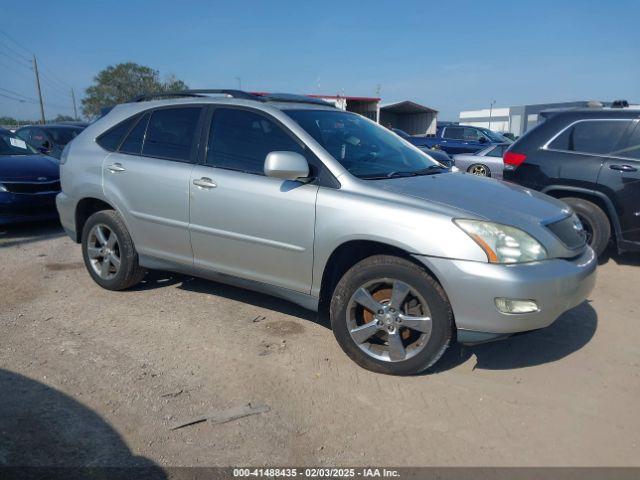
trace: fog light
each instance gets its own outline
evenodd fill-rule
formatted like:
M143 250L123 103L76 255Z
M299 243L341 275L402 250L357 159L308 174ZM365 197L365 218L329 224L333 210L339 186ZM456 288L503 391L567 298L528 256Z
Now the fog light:
M512 299L506 298L495 298L495 304L499 311L503 313L514 314L529 313L539 311L537 303L533 300Z

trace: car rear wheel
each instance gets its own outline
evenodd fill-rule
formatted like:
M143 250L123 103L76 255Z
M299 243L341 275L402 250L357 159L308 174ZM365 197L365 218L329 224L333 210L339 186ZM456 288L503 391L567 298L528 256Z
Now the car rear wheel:
M141 281L147 271L138 265L138 256L131 238L124 223L118 214L112 210L104 210L93 214L87 220L82 231L82 248L84 263L93 280L105 289L114 290L121 290L132 287Z
M348 356L363 368L376 372L399 375L409 375L419 373L429 368L441 357L449 344L453 331L453 315L446 295L438 282L423 269L408 260L393 256L378 255L364 259L348 270L339 282L332 297L330 311L332 328L337 341Z
M580 198L566 197L561 199L570 206L576 214L582 223L587 235L587 242L593 249L598 257L600 256L606 248L609 242L611 234L611 228L609 220L605 212L597 205L587 200Z
M488 166L483 164L472 164L467 170L468 173L479 176L491 177L491 172Z

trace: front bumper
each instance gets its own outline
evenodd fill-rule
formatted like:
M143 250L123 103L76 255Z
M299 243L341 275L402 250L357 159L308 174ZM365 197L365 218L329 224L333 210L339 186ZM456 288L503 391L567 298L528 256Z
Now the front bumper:
M588 247L583 254L573 259L554 259L526 264L501 265L479 262L419 256L415 257L434 273L441 283L451 303L458 331L467 337L490 339L510 334L543 328L554 322L561 314L583 302L595 287L597 259L592 249ZM539 311L520 314L506 314L499 311L493 302L497 296L515 299L531 299L537 302Z
M22 194L7 192L0 192L0 225L57 218L57 214L55 206L55 197L56 193L30 194Z

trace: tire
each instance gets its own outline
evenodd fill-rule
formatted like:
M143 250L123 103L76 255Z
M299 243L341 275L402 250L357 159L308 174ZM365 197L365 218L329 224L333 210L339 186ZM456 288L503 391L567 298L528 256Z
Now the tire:
M422 268L403 258L385 255L377 255L362 260L347 271L337 284L330 302L330 316L333 333L342 349L355 363L370 371L395 375L412 375L425 371L439 360L450 343L454 331L452 309L444 291L438 282ZM379 320L384 316L376 315L353 299L363 288L379 288L372 294L388 310L394 304L398 305L395 315L404 311L405 316L399 315L407 322L379 327L382 322L394 320ZM396 290L394 281L411 289L401 302L388 301L385 306L380 293L384 296ZM396 331L395 340L401 341L406 357L401 356L391 359L391 330L387 333L387 328ZM364 327L375 332L367 341L358 343L351 333ZM421 331L416 331L404 324L430 318L430 332L425 334L424 324L420 325ZM417 316L407 312L411 304L422 313ZM364 323L353 323L354 317L357 322L358 311ZM385 280L394 287L390 290L384 284ZM380 358L386 354L389 358Z
M484 164L474 164L470 166L469 166L467 170L467 172L474 175L487 177L491 177L491 172L488 166Z
M83 258L86 268L93 279L97 284L106 289L115 291L127 289L139 283L146 273L145 269L139 266L137 253L130 235L121 217L114 210L104 210L95 213L88 218L83 228L81 241ZM108 245L100 241L98 230L101 231L106 240L113 240L110 235L115 233L115 244L107 250ZM105 275L102 268L108 256L109 260ZM116 260L118 260L118 264L116 268Z
M599 206L585 199L572 197L560 198L571 207L583 224L589 236L588 242L598 256L602 255L608 245L611 235L611 226L607 215Z

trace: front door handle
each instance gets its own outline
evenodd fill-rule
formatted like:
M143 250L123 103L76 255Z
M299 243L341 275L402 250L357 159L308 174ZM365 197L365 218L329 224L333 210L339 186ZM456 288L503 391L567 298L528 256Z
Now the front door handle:
M628 172L633 172L637 171L637 168L630 165L620 165L614 164L609 166L610 169L619 171Z
M114 163L112 164L107 166L107 169L111 172L113 173L122 172L126 170L120 163Z
M197 186L202 188L209 189L217 187L217 184L211 180L212 179L206 177L202 177L202 178L193 180L193 184Z

